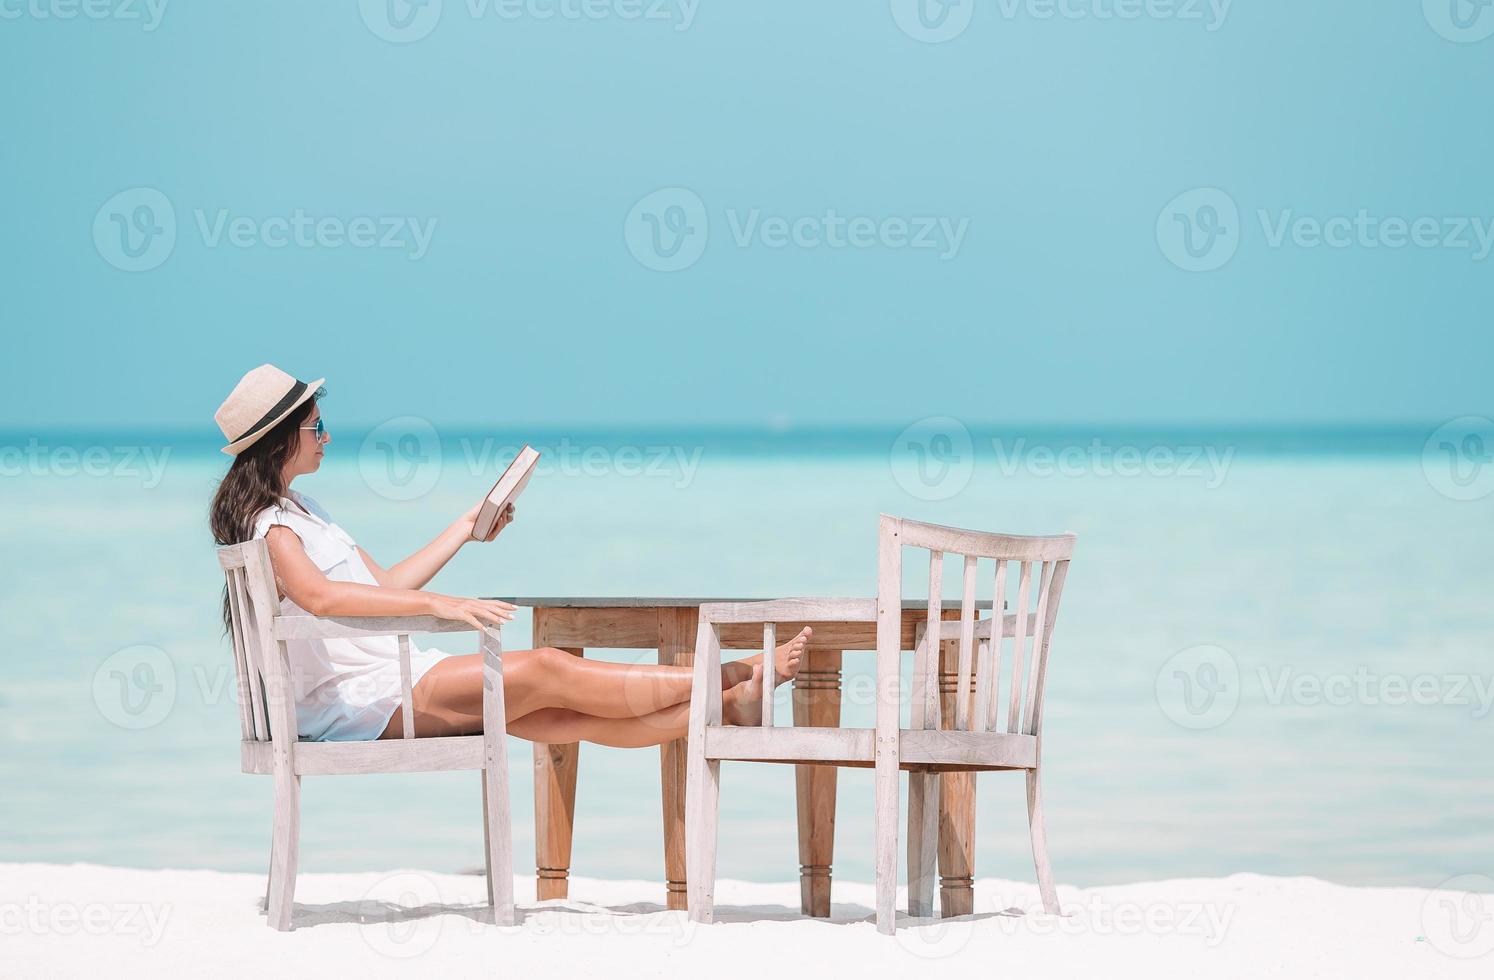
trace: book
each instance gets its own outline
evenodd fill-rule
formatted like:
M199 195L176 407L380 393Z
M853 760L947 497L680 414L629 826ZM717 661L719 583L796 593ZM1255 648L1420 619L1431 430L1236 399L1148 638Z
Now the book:
M473 538L480 541L485 540L491 533L499 517L520 495L532 475L541 454L526 444L521 449L492 487L479 510L472 533Z

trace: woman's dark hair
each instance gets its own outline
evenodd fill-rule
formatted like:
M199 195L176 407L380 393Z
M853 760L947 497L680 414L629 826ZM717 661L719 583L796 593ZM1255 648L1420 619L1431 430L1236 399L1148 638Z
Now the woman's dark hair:
M284 464L294 453L299 438L299 428L311 414L315 403L326 393L320 388L313 397L296 408L258 440L237 455L217 488L210 506L209 523L215 543L220 547L252 540L256 518L265 508L278 504L288 488L281 481ZM231 630L230 605L226 583L223 594L223 618L226 633Z

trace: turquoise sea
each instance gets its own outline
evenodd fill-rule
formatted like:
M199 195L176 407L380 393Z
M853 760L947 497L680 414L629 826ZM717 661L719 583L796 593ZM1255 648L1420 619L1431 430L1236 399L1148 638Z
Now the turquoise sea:
M324 469L297 486L323 503L379 560L390 563L424 542L484 491L512 447L527 439L549 460L522 498L516 523L492 546L466 548L432 586L457 595L871 595L878 512L982 529L1080 535L1051 656L1045 746L1051 849L1059 881L1079 885L1247 871L1313 875L1349 884L1436 884L1452 875L1494 869L1494 757L1487 751L1494 686L1491 602L1494 502L1475 497L1481 457L1451 480L1435 428L1194 432L1102 430L975 431L935 418L903 432L825 430L439 433L418 420L396 420L366 434L334 430ZM208 498L227 461L208 438L163 432L147 438L106 433L7 434L0 442L0 617L7 646L0 698L0 860L260 870L268 859L271 783L238 772L238 721L218 612L219 576L204 519ZM468 773L305 781L303 869L470 868L481 865L478 777ZM657 751L582 747L573 872L662 880ZM730 763L723 778L721 875L785 881L797 874L792 770ZM977 875L1030 877L1021 779L1000 773L979 780ZM872 783L869 772L841 772L835 875L870 881ZM533 865L530 750L513 742L516 866ZM870 724L870 654L847 654L845 724ZM510 649L528 645L527 615L505 634Z

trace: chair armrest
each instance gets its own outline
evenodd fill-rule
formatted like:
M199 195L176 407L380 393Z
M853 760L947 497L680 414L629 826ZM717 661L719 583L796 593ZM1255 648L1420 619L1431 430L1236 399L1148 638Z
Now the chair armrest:
M273 625L275 638L279 640L357 638L419 633L478 632L471 624L461 620L450 620L427 616L391 617L319 617L307 615L275 616Z
M700 621L716 624L742 624L792 622L876 622L876 600L868 598L789 598L785 599L734 603L710 603L700 606Z

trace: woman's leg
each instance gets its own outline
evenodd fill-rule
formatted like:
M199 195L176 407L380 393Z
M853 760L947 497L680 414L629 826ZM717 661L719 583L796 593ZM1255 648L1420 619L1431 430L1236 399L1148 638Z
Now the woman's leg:
M694 668L657 665L628 665L589 660L551 648L504 653L504 688L507 713L510 723L542 708L564 708L581 715L603 718L640 719L689 700ZM478 654L446 657L427 672L412 691L417 737L429 737L480 732L482 721L482 657ZM775 650L775 660L779 684L796 675L811 631L807 629ZM723 689L732 689L750 680L761 659L760 655L723 664ZM403 727L403 706L394 713L381 737L399 737Z

